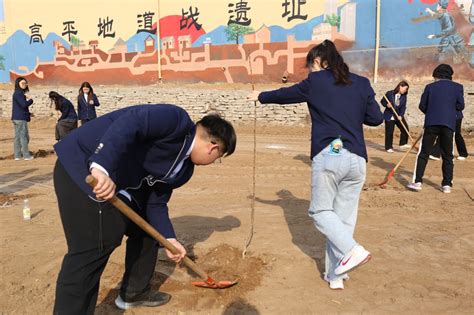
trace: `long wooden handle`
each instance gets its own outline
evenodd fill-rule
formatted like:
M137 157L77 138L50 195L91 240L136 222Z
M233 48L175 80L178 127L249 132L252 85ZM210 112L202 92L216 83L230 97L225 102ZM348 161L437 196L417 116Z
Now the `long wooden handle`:
M400 160L393 169L392 172L395 173L395 172L400 166L404 160L409 154L411 151L416 145L422 137L423 134L420 134L420 135L412 144L409 150L407 150Z
M399 116L397 112L393 106L393 105L384 94L383 96L385 99L390 105L390 107L392 111L395 115L397 119L398 120L399 120L404 130L408 135L411 141L414 142L414 140L408 130L408 129L403 122L401 117Z
M128 218L136 224L147 233L152 237L163 245L167 249L174 254L180 254L179 250L170 242L164 237L153 227L121 200L115 196L108 201ZM185 256L183 260L183 263L197 274L204 280L209 280L209 275L191 260L189 257ZM86 183L90 185L93 189L98 181L91 175L86 176Z

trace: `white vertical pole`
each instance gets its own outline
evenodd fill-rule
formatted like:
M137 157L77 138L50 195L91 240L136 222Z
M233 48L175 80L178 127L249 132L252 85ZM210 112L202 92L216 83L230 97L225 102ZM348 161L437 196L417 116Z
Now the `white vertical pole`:
M157 39L157 55L158 61L157 59L158 71L158 83L162 83L162 78L161 59L161 48L160 29L160 19L161 15L160 8L160 0L157 0L158 7L157 22L157 29L156 33Z
M376 33L375 54L375 60L374 71L374 75L373 79L374 83L377 83L378 77L378 72L379 56L380 36L380 8L381 4L380 0L376 0Z

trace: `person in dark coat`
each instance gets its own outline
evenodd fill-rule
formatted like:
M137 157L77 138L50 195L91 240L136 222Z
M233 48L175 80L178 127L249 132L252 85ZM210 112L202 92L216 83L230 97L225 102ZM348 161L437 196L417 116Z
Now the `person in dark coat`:
M33 156L30 154L28 146L30 138L29 136L28 123L31 119L31 115L29 108L33 103L33 99L28 95L29 90L28 83L26 79L22 77L18 77L15 81L15 88L12 99L12 114L11 118L14 128L14 159L18 161L22 158L25 160L32 160Z
M100 104L98 98L94 92L93 88L89 82L83 82L79 90L79 94L77 98L78 117L81 122L81 126L93 119L97 118L96 109Z
M65 136L78 127L78 117L74 108L71 102L61 95L54 91L49 91L49 97L55 109L61 113L61 115L58 119L55 130L55 137L57 141L62 140Z
M384 112L385 130L385 150L389 153L393 153L393 134L395 126L400 130L400 139L399 144L401 149L409 149L408 140L409 136L403 127L402 124L409 130L408 125L405 118L405 114L407 106L407 96L409 88L409 84L405 81L400 81L397 85L395 89L386 92L384 97L380 100L381 105L386 108ZM399 117L402 117L400 122L393 111L396 111ZM386 97L389 101L388 103L385 97Z
M229 156L235 151L236 135L231 124L217 115L209 115L194 123L184 109L167 104L133 106L114 111L91 121L76 129L54 146L58 159L55 166L53 178L60 213L68 248L58 276L54 314L94 314L101 275L112 252L121 244L123 236L127 234L125 269L119 294L114 302L119 309L127 309L140 306L159 306L168 302L171 295L150 289L150 281L154 273L158 250L157 242L106 201L116 195L147 221L179 250L179 254L174 254L166 250L167 257L176 262L180 262L187 252L178 240L168 213L168 203L174 190L187 183L193 174L195 165L208 165L223 156ZM85 183L85 179L90 173L98 182L94 189Z
M421 191L425 169L436 139L439 138L441 152L441 156L443 161L442 168L443 177L440 190L445 193L450 193L453 180L453 137L456 127L457 113L464 109L463 85L452 81L452 77L454 72L451 66L447 64L441 64L434 69L433 74L435 81L426 86L420 100L419 108L425 115L423 135L417 158L412 182L408 184L408 188L417 191Z
M260 93L256 90L248 99L257 100L263 104L273 103L278 104L287 104L307 102L312 122L311 133L312 185L311 200L309 214L318 230L327 237L325 279L329 284L330 289L340 290L344 288L343 280L348 279L347 272L365 263L371 258L371 254L355 241L353 235L357 217L359 197L365 180L367 155L363 132L363 125L376 126L383 122L383 116L375 99L375 93L367 78L349 72L349 68L337 50L333 42L327 40L313 47L307 54L306 64L310 71L308 77L301 82L290 87Z

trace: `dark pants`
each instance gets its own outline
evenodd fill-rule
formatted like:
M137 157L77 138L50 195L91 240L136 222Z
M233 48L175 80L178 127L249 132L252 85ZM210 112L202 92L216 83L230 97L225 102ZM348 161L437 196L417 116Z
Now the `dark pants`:
M467 149L463 138L461 132L462 128L462 119L458 119L457 121L456 119L456 127L455 134L454 139L455 137L455 142L458 153L459 156L463 157L467 157L468 155ZM439 158L441 155L440 143L438 139L437 139L432 150L431 155Z
M101 275L113 250L120 245L124 235L128 236L126 248L125 270L120 291L121 297L126 301L150 289L149 283L154 272L158 250L158 244L143 232L140 228L123 215L109 203L98 203L89 198L72 180L58 160L54 170L54 184L58 202L60 214L68 247L68 251L64 257L57 282L54 314L93 314L96 305ZM130 204L125 198L125 203Z
M400 139L399 144L400 146L404 145L408 143L408 135L406 131L404 129L400 121L398 120L388 120L390 121L385 121L385 149L388 150L393 148L393 136L394 130L396 125L400 131ZM402 120L403 124L407 127L407 130L409 130L408 126L404 118L402 116Z
M87 119L83 119L79 120L81 121L81 126L94 119L85 118Z
M439 138L440 143L442 162L442 169L443 175L442 186L449 185L447 186L452 186L453 170L454 165L453 162L453 131L449 128L445 126L429 126L424 129L420 150L417 158L415 174L415 182L422 182L423 177L430 153L431 154L436 138Z
M56 140L61 140L69 133L73 130L77 128L78 126L77 120L69 119L64 119L57 122L55 133Z

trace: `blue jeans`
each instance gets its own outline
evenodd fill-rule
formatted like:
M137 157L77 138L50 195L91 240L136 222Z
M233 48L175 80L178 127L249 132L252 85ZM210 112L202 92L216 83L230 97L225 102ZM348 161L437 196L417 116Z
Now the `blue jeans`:
M14 158L21 158L22 155L24 159L31 157L28 147L29 139L28 122L23 120L12 120L14 127Z
M331 281L341 277L335 275L334 271L342 257L350 251L358 243L354 240L353 235L357 218L359 198L366 177L366 163L365 159L342 148L340 155L329 155L329 145L313 158L312 165L312 193L309 214L312 218L317 229L326 236L325 280Z

